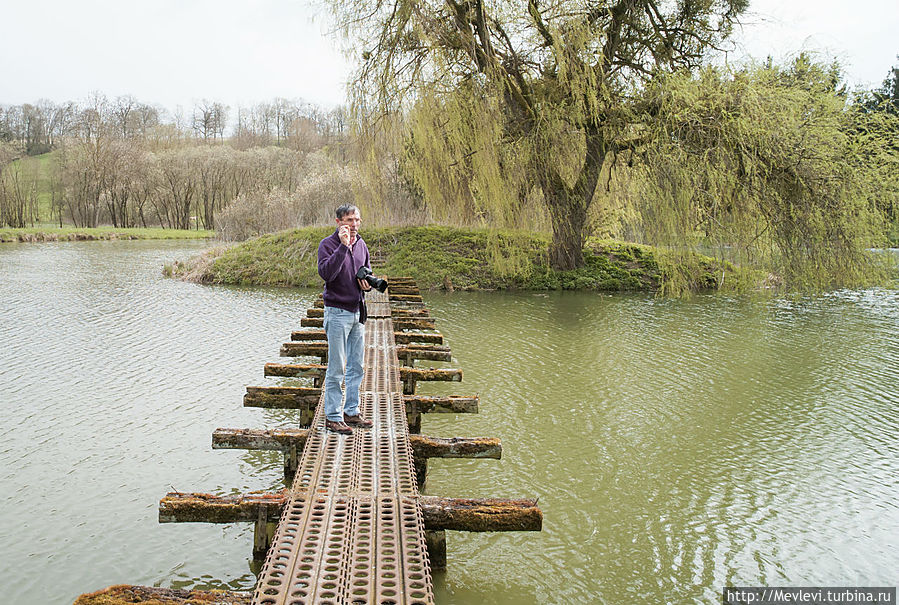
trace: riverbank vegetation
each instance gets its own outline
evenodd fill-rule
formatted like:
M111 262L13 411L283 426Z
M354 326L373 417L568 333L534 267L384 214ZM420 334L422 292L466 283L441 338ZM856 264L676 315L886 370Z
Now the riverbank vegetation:
M549 261L555 270L580 268L585 239L607 227L616 237L674 248L718 248L746 263L781 275L792 288L830 288L874 278L883 269L866 249L885 243L886 222L896 222L898 122L886 111L875 117L841 85L839 65L819 64L804 54L783 67L769 63L728 70L711 66L710 54L721 48L749 3L739 0L705 3L615 2L607 8L565 0L547 5L532 1L512 7L493 2L437 2L329 0L349 50L359 52L359 66L352 85L353 105L370 148L369 161L376 173L386 149L403 159L406 172L425 200L444 216L466 216L508 228L523 220L553 234Z
M384 274L411 276L425 289L498 289L636 291L677 291L725 288L729 291L761 286L765 275L736 268L732 264L694 253L670 253L644 245L589 238L583 251L586 263L578 269L559 271L551 268L549 262L550 234L428 226L365 229L362 235L369 247L376 270ZM328 227L298 229L262 236L234 246L214 248L186 262L178 261L164 267L165 274L202 283L242 285L321 287L321 279L317 272L317 252L319 241L334 231Z
M18 229L0 228L0 242L34 242L115 240L172 239L210 239L215 237L215 232L208 230L184 230L153 228L123 228L106 227L86 228L45 226L47 227L22 228Z
M82 104L0 106L0 226L7 226L4 237L24 241L80 236L27 231L51 223L84 233L103 224L124 235L126 229L190 230L202 237L214 228L220 240L237 241L293 228L333 224L332 209L341 202L358 203L368 228L439 225L487 235L475 239L485 249L462 257L490 263L489 275L438 273L460 287L543 287L536 276L549 276L546 288L605 283L608 276L590 273L597 266L596 242L612 240L669 251L699 251L768 276L788 289L823 289L884 281L890 270L870 249L899 244L899 71L893 70L881 89L851 93L842 85L839 67L800 55L787 65L762 64L727 70L707 65L705 54L741 10L741 3L688 7L693 13L676 16L625 12L596 15L530 6L525 13L510 15L517 31L532 31L532 46L519 48L503 38L499 16L466 12L443 14L451 4L408 15L406 0L395 0L403 22L370 21L352 42L404 40L396 55L363 54L351 110L329 110L282 99L236 110L236 124L227 135L230 109L217 103L199 102L190 116L170 115L125 96L111 101L97 94ZM526 241L549 239L534 255L495 244L514 233ZM397 71L401 55L422 67L413 79ZM695 283L692 270L680 281L672 269L660 283ZM700 28L686 32L673 23L679 18ZM248 283L252 270L227 283ZM521 262L531 268L503 273ZM691 265L685 252L675 266Z

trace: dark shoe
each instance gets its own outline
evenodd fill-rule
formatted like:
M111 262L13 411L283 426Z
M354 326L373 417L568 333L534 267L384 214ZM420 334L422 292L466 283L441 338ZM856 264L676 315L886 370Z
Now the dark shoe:
M333 421L326 418L325 428L330 431L336 432L342 434L352 434L352 429L346 423L338 421Z
M372 421L368 420L361 416L361 414L357 415L348 415L344 414L344 422L348 425L352 427L365 428L371 428L373 425Z

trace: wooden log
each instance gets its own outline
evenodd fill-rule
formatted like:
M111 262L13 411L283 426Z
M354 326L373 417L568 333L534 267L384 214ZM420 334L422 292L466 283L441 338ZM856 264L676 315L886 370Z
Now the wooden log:
M468 498L447 498L432 496L418 496L422 506L424 526L426 530L487 531L540 531L542 527L542 514L535 500L526 499ZM288 489L272 493L257 493L242 495L214 496L210 494L173 492L166 495L159 503L159 523L186 522L228 523L239 522L256 522L259 517L259 507L265 507L264 513L267 522L278 522L282 510L289 497Z
M267 522L278 522L282 510L289 496L289 490L285 489L277 492L258 492L221 496L204 493L192 493L170 492L159 502L159 523L190 522L223 523L258 521L260 507L265 509Z
M216 590L193 590L127 585L114 585L95 592L80 595L75 601L73 605L128 605L144 603L148 605L195 605L199 603L206 605L251 605L253 592L222 591Z
M400 330L417 330L436 329L436 321L432 318L413 318L405 319L397 318L393 320L393 328Z
M442 458L480 458L501 459L502 449L501 441L497 438L480 437L472 438L442 438L423 435L410 435L409 438L414 457L419 459Z
M327 370L327 365L321 364L288 364L266 363L264 366L264 376L294 377L305 377L322 378Z
M423 307L421 308L391 308L391 317L396 318L429 318L429 310Z
M485 531L540 531L542 527L542 512L537 505L537 500L523 499L482 499L444 498L433 496L420 496L425 529L434 529L480 532Z
M280 356L285 357L313 356L318 357L327 357L328 346L326 341L293 341L291 342L283 343L280 349Z
M291 334L291 341L326 341L326 335L323 329L315 329L313 330L307 330L293 331Z
M450 347L443 345L422 344L411 343L402 345L396 347L397 356L402 361L406 361L407 365L411 365L411 361L417 359L421 360L440 361L451 361L452 357Z
M391 299L391 306L394 308L413 308L418 309L426 307L419 294L418 300L395 300ZM320 298L313 302L312 308L319 309L324 309L324 301ZM416 291L413 295L418 294Z
M394 340L396 344L422 343L443 345L444 340L442 334L434 332L429 333L411 332L394 332Z
M302 450L309 433L309 429L280 428L276 429L240 429L218 428L212 433L212 449L236 449L278 451L286 451L293 447ZM419 459L440 458L477 458L500 459L502 454L502 446L499 439L486 437L464 438L459 437L443 438L420 435L410 435L409 439L414 457Z
M420 290L417 286L413 286L402 284L389 283L389 290L388 294L391 296L401 295L408 296L421 296Z
M478 413L479 403L479 396L439 396L405 395L404 400L406 405L407 413L417 412L424 413Z
M408 366L400 366L399 371L400 377L404 384L403 393L407 395L415 394L416 384L420 381L452 381L461 382L462 378L462 373L461 369L436 368L419 368Z
M278 451L286 451L293 447L300 449L304 446L309 433L309 429L289 428L265 429L242 429L216 428L212 436L212 449L236 449Z
M324 308L317 308L313 307L308 309L307 308L306 317L318 317L323 318L324 314Z
M406 301L390 301L391 309L421 309L428 308L424 302Z
M441 381L462 382L462 370L455 368L429 368L407 367L400 367L399 372L401 380L427 381Z
M400 377L404 384L404 394L414 394L415 384L420 381L451 381L460 382L462 378L462 369L438 368L418 368L405 366L399 368ZM268 377L283 377L314 378L316 387L320 387L328 366L321 364L288 364L266 363L264 367L264 375Z
M275 408L308 410L315 408L321 396L321 388L295 387L258 387L248 386L243 403L245 407Z
M388 291L390 301L407 302L423 302L421 295L415 294L394 294Z
M301 327L323 328L323 318L318 318L302 317L300 323Z

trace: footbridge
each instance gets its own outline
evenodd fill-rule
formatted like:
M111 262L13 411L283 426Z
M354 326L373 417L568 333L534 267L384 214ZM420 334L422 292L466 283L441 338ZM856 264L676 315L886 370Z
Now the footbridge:
M321 388L327 361L327 344L322 327L323 305L319 298L279 353L284 357L311 358L318 362L265 364L265 376L305 379L309 386L250 386L244 397L244 406L298 410L300 428L250 429L217 429L213 435L213 448L278 450L284 453L284 471L290 487L279 492L223 496L200 493L168 493L159 503L159 522L255 522L253 554L264 561L253 593L219 593L127 586L116 586L79 598L78 605L91 605L91 596L114 602L117 590L123 593L122 602L141 602L135 595L145 594L159 602L181 603L193 598L209 598L211 603L252 603L258 605L289 605L369 603L423 605L435 603L431 570L446 567L446 531L534 531L542 528L542 513L534 500L447 498L421 495L430 458L451 457L500 458L502 444L495 438L432 438L419 434L424 413L477 413L480 402L478 396L417 396L416 384L428 380L462 381L462 370L449 368L416 368L415 360L451 362L452 358L412 279L390 277L388 293L369 292L361 405L362 414L373 421L372 429L354 428L351 436L326 431Z

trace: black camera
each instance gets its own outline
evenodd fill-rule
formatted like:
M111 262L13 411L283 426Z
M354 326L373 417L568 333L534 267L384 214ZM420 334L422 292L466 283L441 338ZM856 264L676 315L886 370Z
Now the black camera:
M361 266L356 274L356 278L367 281L371 286L381 292L384 292L388 286L388 282L373 275L372 271L366 266Z

